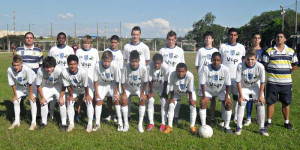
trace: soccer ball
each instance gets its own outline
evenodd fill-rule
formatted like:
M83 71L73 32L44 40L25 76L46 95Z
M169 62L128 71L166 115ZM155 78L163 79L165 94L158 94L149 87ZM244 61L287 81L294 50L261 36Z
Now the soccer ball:
M205 126L201 126L198 131L199 131L200 138L201 137L208 138L212 137L213 133L213 129L208 125L203 125Z

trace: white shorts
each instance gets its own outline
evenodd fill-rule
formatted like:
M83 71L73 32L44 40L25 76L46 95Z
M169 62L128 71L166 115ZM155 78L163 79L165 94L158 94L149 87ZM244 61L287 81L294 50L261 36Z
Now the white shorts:
M260 88L256 86L254 87L246 88L242 88L243 98L244 96L245 100L249 101L253 100L257 100L259 95ZM264 97L264 93L262 93L263 95Z
M128 96L138 96L140 98L141 91L140 90L134 91L125 90L125 92L128 98L130 97Z
M163 87L153 87L153 92L155 95L156 91L159 95L160 96L161 96L163 91ZM146 94L150 93L149 92L149 88L147 88L146 92L147 90ZM147 87L148 87L148 86L147 85Z
M98 88L98 92L101 100L102 100L107 96L109 96L113 97L114 96L115 84L110 84L108 85L99 85Z
M211 98L216 97L218 97L219 101L225 101L226 90L224 89L223 89L218 93L213 93L209 91L205 91L205 96L211 99ZM229 94L228 97L229 98L230 98Z
M25 87L26 86L20 86L18 85L16 89L16 91L18 98L19 99L23 97L27 97L29 94L29 86ZM33 84L33 96L36 97L37 97L37 88L35 84Z
M231 86L230 90L231 88L230 93L232 93L234 95L238 95L238 91L237 84L235 80L236 79L231 79Z
M42 90L45 98L47 102L48 103L53 100L55 99L57 101L59 99L62 86L60 84L59 86L47 87L48 86L42 87Z
M85 97L85 90L84 89L81 91L74 90L72 91L73 93L73 98L76 99L79 95L83 94ZM90 87L89 89L89 94L91 97L92 99L94 95L94 93Z
M188 101L189 101L189 94L188 93L184 94L180 94L175 92L174 95L174 99L177 101L181 101L181 97L184 96L186 96ZM196 93L194 90L192 93L192 99L195 101L197 101Z

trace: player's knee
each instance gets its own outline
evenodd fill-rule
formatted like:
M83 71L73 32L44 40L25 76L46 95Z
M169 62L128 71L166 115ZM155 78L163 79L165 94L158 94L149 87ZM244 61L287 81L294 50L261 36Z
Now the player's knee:
M117 101L114 101L115 106L116 105L120 105L120 104L119 100L115 100Z
M232 108L231 109L232 105L231 107L232 104L231 103L227 103L225 106L225 110L228 111L230 111Z
M200 104L201 109L206 109L207 107L207 102L203 100L202 101L201 99Z
M99 106L101 106L103 103L102 99L101 101L97 101L96 105Z
M128 99L123 99L122 102L123 102L123 106L127 106L128 104Z
M140 104L141 106L145 106L145 101L144 100L140 100Z

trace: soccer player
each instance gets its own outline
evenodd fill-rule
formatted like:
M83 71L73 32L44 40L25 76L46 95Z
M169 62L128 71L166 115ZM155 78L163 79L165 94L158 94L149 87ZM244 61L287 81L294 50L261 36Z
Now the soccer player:
M60 107L60 115L62 123L61 130L65 132L67 128L66 121L67 116L66 111L66 106L64 100L65 99L59 99L62 101L58 101L59 97L60 97L60 93L63 85L61 79L62 79L61 74L61 73L63 69L61 67L57 67L55 58L51 56L47 56L43 61L42 66L38 71L37 75L36 84L39 94L40 92L41 100L40 99L41 107L41 111L42 123L39 128L40 129L44 129L47 125L48 107L47 103L48 104L52 101L57 101L59 102Z
M124 125L123 132L127 132L129 130L128 117L128 97L132 95L137 95L139 98L139 116L138 131L142 133L143 131L144 133L143 124L143 120L145 112L145 108L146 98L145 92L147 85L148 79L147 74L147 70L146 66L142 65L139 64L140 60L140 55L138 51L137 50L133 50L130 54L130 63L129 63L125 65L122 71L121 79L122 93L122 97L121 97L123 104L122 110L124 121Z
M245 57L246 58L246 62L244 62L240 63L237 67L236 80L239 93L238 108L237 115L237 127L235 133L236 135L240 135L242 132L242 122L243 120L245 107L247 103L247 101L254 101L256 104L258 121L259 125L259 129L260 133L264 136L270 136L267 132L264 127L265 116L264 97L264 89L265 75L265 71L264 67L261 63L257 62L257 54L255 50L248 50Z
M199 81L200 81L201 77L201 75L200 73L204 66L208 66L211 62L211 57L214 52L218 52L218 49L214 48L213 46L214 36L213 32L209 31L208 31L204 33L203 37L205 46L199 49L196 56L195 62L195 66L198 73L198 75ZM214 96L211 100L210 114L210 118L212 122L214 122L214 118L215 106L216 102ZM198 86L199 88L198 92L198 96L202 97L201 84L199 82Z
M98 51L97 49L91 47L92 43L92 37L88 35L85 35L82 40L83 44L83 48L76 51L76 55L79 59L79 67L87 72L88 72L88 81L89 87L94 93L94 86L93 77L95 65L97 64L99 60L99 56ZM76 121L79 122L80 118L81 105L83 97L79 97L78 100L78 108L77 112Z
M20 124L20 105L21 101L25 99L28 95L31 107L31 113L32 121L29 130L34 130L36 127L36 117L37 113L36 96L36 88L34 84L34 83L36 76L35 72L30 68L27 66L23 64L22 56L16 54L13 58L12 65L7 69L8 83L12 88L14 95L12 99L13 105L14 103L15 120L11 126L10 125L9 129L14 129L17 125L19 128Z
M231 82L229 68L222 64L222 58L220 52L216 52L212 54L212 59L211 57L212 64L206 65L200 73L201 74L200 83L202 91L202 98L200 101L200 108L199 113L201 122L201 126L206 125L206 113L207 105L208 101L214 97L218 97L219 101L223 102L222 103L222 109L224 109L224 111L222 111L222 118L225 122L224 129L225 132L231 134L233 133L229 125L232 112L231 109L231 104L230 95L229 97Z
M237 42L238 37L238 33L237 29L233 28L230 28L228 31L228 43L224 44L222 44L219 50L220 54L221 52L222 60L222 64L228 67L230 71L230 75L232 84L231 88L231 92L233 95L233 99L234 101L233 106L234 116L234 120L236 123L237 119L237 110L238 94L237 85L235 82L237 65L242 62L242 57L245 56L245 47L241 44ZM224 122L220 122L222 123L219 125L223 126Z
M121 51L121 49L120 51L118 47L119 45L119 40L120 40L118 36L117 35L113 35L110 39L110 44L111 44L110 48L105 50L106 51L111 51L113 55L112 63L117 64L115 65L119 68L120 72L123 67L123 55ZM105 119L106 121L110 121L111 117L113 116L112 105L112 97L107 97L107 101L108 111L109 116L106 118ZM119 91L121 88L121 86L119 86ZM121 75L120 76L121 78Z
M70 123L68 127L67 132L71 132L75 127L74 122L74 115L75 117L74 107L75 99L80 95L85 96L84 100L86 104L87 108L88 124L86 129L87 133L92 131L92 124L94 111L92 101L93 93L89 87L88 80L88 76L85 70L80 68L78 68L78 57L75 55L69 55L67 59L67 62L69 67L67 68L62 71L62 79L64 87L62 89L60 95L59 102L63 101L63 98L65 94L65 88L67 88L69 93L68 92L67 101L67 112L69 120Z
M254 32L251 37L252 37L252 47L251 45L250 50L255 50L257 54L257 61L261 62L261 57L264 50L262 49L260 45L261 41L261 34L257 32ZM247 112L247 120L245 121L244 126L249 126L251 123L251 115L253 103L253 101L247 101L247 106L246 104Z
M165 63L169 66L170 70L170 72L172 72L176 70L176 67L178 63L185 63L184 54L184 53L183 49L177 46L176 45L177 36L175 32L171 30L172 31L169 31L166 38L168 42L167 45L167 47L160 49L159 53L163 56L163 59ZM178 101L176 105L175 111L175 115L174 122L177 123L178 123L178 118L180 106L181 101ZM167 94L169 92L168 88L167 90Z
M163 62L163 58L161 54L155 54L152 59L152 63L151 61L148 66L149 88L148 96L149 100L148 105L148 116L150 124L148 126L146 131L150 131L155 127L154 124L154 103L155 99L154 97L156 92L158 93L160 97L161 107L161 114L162 122L160 128L161 133L165 130L166 126L166 122L167 116L166 111L167 113L167 107L166 103L167 97L166 91L167 87L169 74L169 70L168 66L164 63Z
M284 118L284 127L291 130L294 129L292 125L289 121L289 115L290 109L289 105L291 105L292 101L292 81L291 72L296 69L298 62L297 55L294 50L285 45L286 39L286 33L282 32L276 32L276 44L274 47L267 49L263 56L263 64L264 64L268 74L268 79L266 92L267 106L268 104L267 113L268 111L267 121L265 127L268 128L272 126L271 118L272 118L274 111L274 104L279 100L282 104L282 111Z
M96 101L95 112L96 120L96 124L93 129L93 131L95 131L99 130L100 126L100 120L102 111L102 107L103 101L105 97L113 97L114 99L117 117L118 117L118 126L117 130L122 132L123 128L123 125L121 111L119 97L118 91L120 76L120 71L118 67L115 63L112 63L113 57L113 55L111 51L104 51L102 55L102 60L95 66L94 77L93 76L95 91L96 95L95 96Z
M176 67L176 71L173 71L170 75L169 79L170 78L168 82L170 90L170 94L171 96L169 100L168 115L168 125L165 130L164 133L170 133L173 129L173 122L175 107L177 102L181 101L182 97L183 96L187 96L188 102L189 100L190 116L190 132L193 134L197 133L197 129L195 128L196 114L197 116L196 107L196 96L194 84L194 77L192 73L187 70L187 67L185 63L178 63Z

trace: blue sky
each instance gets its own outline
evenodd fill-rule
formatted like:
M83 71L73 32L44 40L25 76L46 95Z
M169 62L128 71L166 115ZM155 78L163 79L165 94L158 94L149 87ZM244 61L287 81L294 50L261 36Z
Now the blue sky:
M120 20L122 23L122 36L130 36L130 30L134 25L138 25L142 27L142 37L165 37L167 32L172 29L176 31L179 36L184 36L188 31L192 29L192 24L204 17L207 12L212 12L216 17L215 23L225 26L232 27L239 27L249 22L252 17L266 11L275 10L279 10L279 6L282 5L288 8L295 9L295 0L205 0L190 0L186 1L178 0L92 0L41 0L31 0L27 1L21 0L8 0L0 4L0 30L5 30L8 23L11 31L13 27L12 11L16 10L16 30L28 31L29 25L31 23L31 29L35 34L45 36L50 35L50 25L52 21L54 35L61 31L65 32L69 35L74 36L74 22L76 22L77 30L77 35L86 35L84 34L96 35L96 29L97 21L99 24L99 35L104 36L104 22L107 22L107 35L119 34Z

